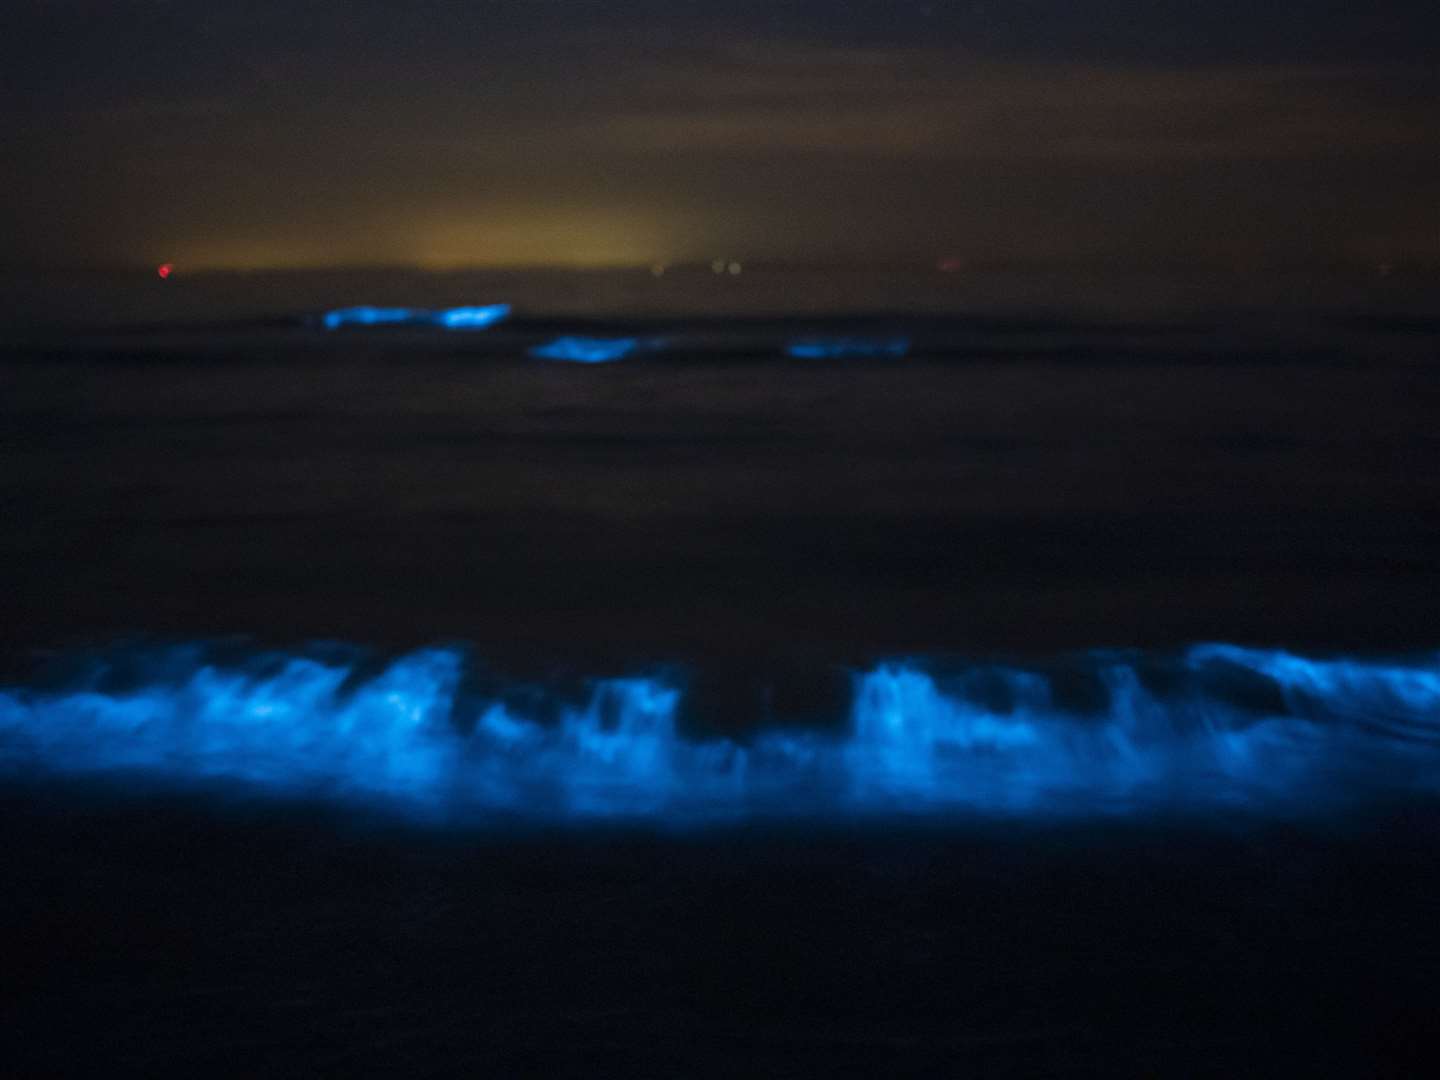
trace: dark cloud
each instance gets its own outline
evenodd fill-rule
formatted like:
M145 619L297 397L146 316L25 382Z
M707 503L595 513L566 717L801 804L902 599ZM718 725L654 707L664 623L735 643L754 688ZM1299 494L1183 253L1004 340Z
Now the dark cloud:
M928 252L943 244L1031 253L1200 247L1312 252L1416 247L1437 232L1426 192L1436 180L1440 82L1429 63L1437 37L1432 7L1401 0L1380 13L1327 2L1101 5L1042 0L979 4L602 2L542 0L513 3L179 0L18 0L0 50L9 89L0 106L4 232L10 261L181 259L214 263L402 261L603 261L703 255L717 248L769 254Z
M1214 68L1097 67L1072 64L988 61L940 49L784 49L743 46L650 73L648 82L673 88L669 100L655 107L620 110L591 133L618 146L645 149L697 147L724 150L988 158L1105 158L1137 160L1299 157L1310 155L1426 151L1437 133L1431 95L1415 95L1416 86L1440 92L1440 79L1419 68L1398 79L1389 71L1240 65Z

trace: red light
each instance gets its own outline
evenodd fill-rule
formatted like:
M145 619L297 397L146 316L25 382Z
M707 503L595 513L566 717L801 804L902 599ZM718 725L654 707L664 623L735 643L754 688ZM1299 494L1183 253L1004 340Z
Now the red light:
M167 279L172 275L174 268L172 263L163 263L157 269L157 274L162 279Z

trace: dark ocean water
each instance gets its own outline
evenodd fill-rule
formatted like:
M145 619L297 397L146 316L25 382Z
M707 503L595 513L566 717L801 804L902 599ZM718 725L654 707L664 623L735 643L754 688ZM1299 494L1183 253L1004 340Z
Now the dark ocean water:
M992 284L957 302L954 285L747 275L719 302L715 282L606 278L489 282L211 280L162 296L127 283L10 291L0 363L0 752L8 878L3 914L16 1070L309 1072L374 1066L440 1071L1272 1075L1290 1066L1342 1075L1402 1075L1433 1051L1440 720L1440 487L1436 483L1440 329L1422 280L1245 297L1173 280L1129 293ZM514 308L492 327L454 330L427 312L505 302ZM405 312L332 318L362 301ZM84 1015L91 1039L62 1034Z

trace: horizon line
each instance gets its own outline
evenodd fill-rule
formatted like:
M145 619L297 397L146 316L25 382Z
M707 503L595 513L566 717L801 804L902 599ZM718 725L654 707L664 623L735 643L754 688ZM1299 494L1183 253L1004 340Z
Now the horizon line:
M958 276L976 273L1016 270L1082 269L1189 270L1239 274L1284 271L1440 272L1440 257L1396 256L1387 258L1278 256L1265 258L1209 256L1135 256L1103 255L1044 258L1030 257L898 256L869 258L753 257L732 253L714 260L698 258L601 263L461 263L441 265L397 262L282 263L257 266L214 264L187 264L182 261L0 264L0 274L14 275L59 273L153 275L159 266L173 266L177 277L271 274L395 273L417 275L545 273L584 274L631 272L653 276L690 271L713 273L713 261L735 262L750 270L920 271Z

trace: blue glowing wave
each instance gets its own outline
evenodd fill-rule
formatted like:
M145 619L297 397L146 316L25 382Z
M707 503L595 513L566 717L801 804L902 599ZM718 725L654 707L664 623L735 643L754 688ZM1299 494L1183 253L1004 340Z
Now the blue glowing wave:
M512 308L507 304L460 307L438 310L396 307L359 306L328 311L321 316L321 322L324 327L332 330L344 327L404 326L436 326L446 329L478 329L490 326L508 317Z
M657 349L662 343L634 338L601 338L562 336L542 345L532 347L528 353L535 358L590 364L613 362L629 357L640 351Z
M349 326L368 327L382 325L399 325L412 324L425 321L429 313L421 309L390 307L359 306L332 310L322 315L322 323L328 330Z
M503 320L509 316L512 308L507 304L495 304L491 305L449 308L435 313L433 320L436 324L447 329L478 329L490 326Z
M596 680L575 698L544 689L485 695L468 688L466 654L456 649L429 648L376 668L359 656L316 650L223 661L203 646L177 648L100 662L61 688L0 690L0 774L103 776L376 805L456 822L642 820L679 824L756 819L846 819L869 816L1093 816L1150 812L1303 811L1349 806L1377 798L1440 794L1440 663L1311 658L1211 644L1174 656L1092 653L1062 672L984 665L942 670L911 662L888 662L854 676L851 710L832 730L768 730L743 739L695 739L681 732L682 686L650 676Z
M905 356L910 348L910 341L905 338L806 338L791 343L786 349L786 354L792 358L807 359L879 358L897 358Z

